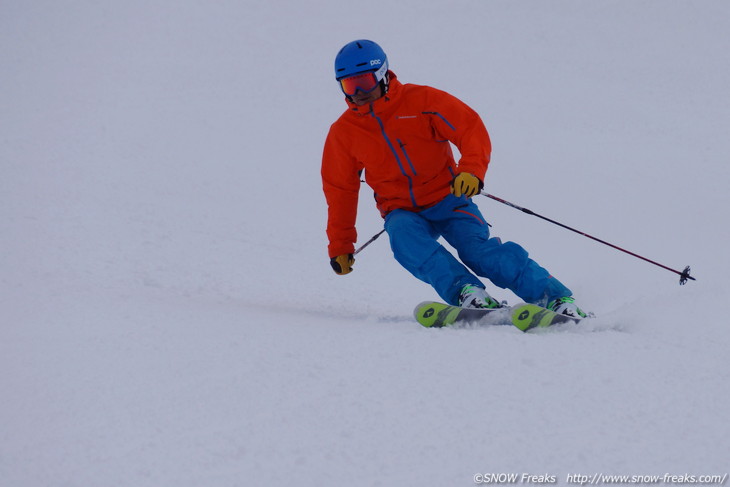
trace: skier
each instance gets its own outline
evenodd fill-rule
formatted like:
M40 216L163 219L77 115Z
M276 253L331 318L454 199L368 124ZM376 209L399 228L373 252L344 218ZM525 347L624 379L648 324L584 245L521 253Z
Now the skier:
M481 191L491 152L490 137L479 115L462 101L445 92L431 87L401 83L389 68L387 56L379 45L369 40L357 40L344 45L335 58L335 76L349 107L331 127L325 142L321 172L328 209L328 251L332 268L339 276L352 272L354 245L357 239L355 225L361 176L374 191L376 204L385 222L385 227L395 259L414 276L431 285L446 303L463 307L493 308L503 306L488 293L477 275L487 278L496 286L509 289L526 302L540 305L567 315L581 317L587 316L575 303L570 290L528 256L528 252L518 244L490 237L489 226L471 197ZM442 236L458 253L459 261L436 240ZM456 165L450 143L458 148L461 158Z

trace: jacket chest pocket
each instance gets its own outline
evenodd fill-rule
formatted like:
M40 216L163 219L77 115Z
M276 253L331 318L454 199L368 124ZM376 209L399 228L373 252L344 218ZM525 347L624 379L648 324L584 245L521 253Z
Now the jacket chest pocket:
M433 141L435 138L435 132L432 127L428 116L423 114L416 115L397 115L391 118L385 128L388 133L394 138L407 143L411 141L417 141L422 143L428 141Z

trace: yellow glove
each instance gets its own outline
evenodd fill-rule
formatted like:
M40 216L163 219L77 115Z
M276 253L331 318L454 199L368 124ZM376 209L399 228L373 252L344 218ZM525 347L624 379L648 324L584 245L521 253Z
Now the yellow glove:
M345 254L335 257L331 258L330 263L334 271L339 275L344 275L353 271L352 267L355 261L353 254Z
M458 197L464 195L468 197L472 197L480 191L483 186L483 184L481 180L472 174L464 172L462 172L454 178L451 184L451 193Z

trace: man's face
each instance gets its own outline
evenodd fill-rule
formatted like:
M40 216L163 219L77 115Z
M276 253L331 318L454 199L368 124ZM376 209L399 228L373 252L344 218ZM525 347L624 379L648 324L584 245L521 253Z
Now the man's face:
M356 105L364 105L372 102L383 96L383 91L381 83L377 77L375 72L371 71L347 77L340 80L340 86L343 92L352 99Z
M352 100L356 105L360 106L368 104L376 100L382 96L382 87L379 85L373 90L367 93L362 93L364 92L358 90L355 95L352 95Z

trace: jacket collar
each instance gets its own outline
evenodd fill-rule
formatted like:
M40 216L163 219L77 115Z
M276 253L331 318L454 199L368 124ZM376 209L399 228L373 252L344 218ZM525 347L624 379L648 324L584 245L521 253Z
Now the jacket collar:
M389 79L389 86L387 94L369 104L365 105L359 106L351 102L346 98L345 99L349 109L349 112L359 116L370 115L371 113L378 114L382 113L391 108L400 97L401 90L403 85L398 80L396 75L392 71L388 71Z

